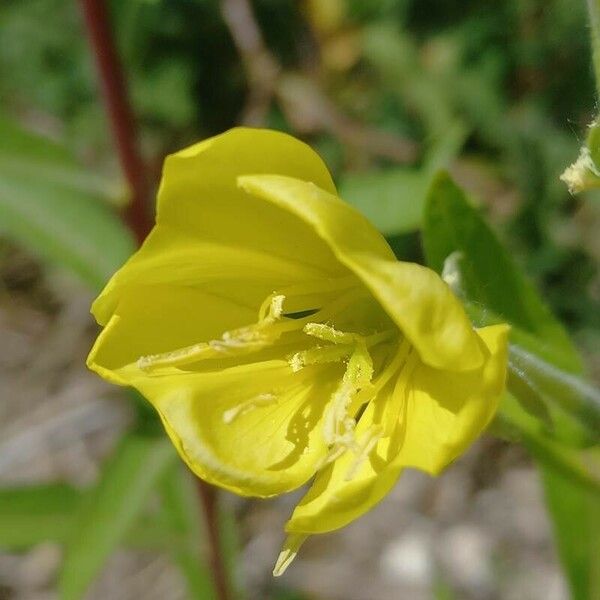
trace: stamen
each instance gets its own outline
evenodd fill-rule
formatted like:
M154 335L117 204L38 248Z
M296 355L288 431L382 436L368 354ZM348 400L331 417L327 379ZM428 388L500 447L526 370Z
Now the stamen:
M363 337L358 337L353 353L348 363L344 378L352 383L357 391L370 384L371 379L373 375L373 362Z
M374 398L404 364L410 352L411 346L408 340L404 339L399 348L390 362L371 384L362 389L356 394L349 412L354 413L359 407Z
M338 362L347 358L352 351L351 347L337 345L339 346L319 346L295 353L288 362L295 373L306 366L325 363Z
M347 472L345 477L345 481L349 481L354 478L360 468L372 452L383 435L383 430L382 425L374 424L366 431L361 442L358 446L358 453Z
M263 306L267 306L265 316L255 324L224 332L221 339L198 343L193 345L165 353L139 357L137 364L138 368L145 371L150 371L162 367L177 367L212 358L218 358L222 355L237 355L255 352L276 341L287 328L276 328L275 324L282 318L285 296L277 295L268 297Z
M348 407L356 390L350 382L344 380L333 394L328 408L324 416L323 431L324 438L326 443L331 445L338 441L339 433L339 425L343 423L346 416Z
M354 336L355 342L353 351L340 384L333 394L324 416L323 427L324 442L335 447L334 453L339 446L348 449L354 447L355 443L354 433L355 421L350 415L349 409L356 394L362 389L370 385L370 381L373 374L373 364L364 339L360 336L353 334L349 334Z
M258 321L261 323L266 321L271 323L281 318L283 311L283 303L286 297L285 295L277 294L275 292L264 300L259 310Z
M339 445L333 447L327 456L322 459L317 465L316 470L318 471L324 468L336 460L345 453L349 449L345 446Z
M225 411L222 416L224 423L229 424L233 422L237 418L255 409L255 408L264 407L276 403L278 398L274 393L263 393L240 404L232 408Z
M356 339L355 334L342 332L339 331L334 328L323 323L309 322L311 323L306 324L303 330L306 334L321 340L330 342L336 344L352 344Z

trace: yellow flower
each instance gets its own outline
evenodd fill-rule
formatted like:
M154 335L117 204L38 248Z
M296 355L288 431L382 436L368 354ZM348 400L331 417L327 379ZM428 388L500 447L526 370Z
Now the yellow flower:
M435 475L458 456L490 422L505 384L507 327L501 325L475 330L448 286L432 271L417 264L398 262L382 236L359 214L339 199L330 176L319 156L295 138L274 131L239 128L185 149L167 158L158 197L157 224L140 250L115 274L91 308L103 328L88 358L88 366L110 382L136 387L156 408L172 441L187 464L201 478L239 494L266 497L294 490L317 475L287 524L289 536L274 573L281 574L307 535L340 528L368 510L390 490L404 467L414 467Z

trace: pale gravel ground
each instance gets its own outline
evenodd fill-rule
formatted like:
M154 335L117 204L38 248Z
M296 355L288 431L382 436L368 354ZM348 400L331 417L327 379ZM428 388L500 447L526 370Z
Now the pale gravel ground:
M437 481L416 472L407 472L389 496L371 513L339 532L308 540L299 559L281 579L274 582L269 573L282 541L281 528L299 494L270 501L249 503L231 497L226 500L241 514L243 539L241 572L251 600L270 598L276 586L303 590L313 599L342 600L424 600L432 598L433 590L440 580L453 588L457 600L568 600L568 595L556 562L537 475L521 450L485 438ZM95 329L87 313L91 296L68 278L53 276L44 288L30 260L16 254L0 272L0 486L63 479L78 485L87 485L97 477L99 466L131 419L131 411L119 392L86 371L83 362ZM186 592L179 573L163 555L122 550L114 555L88 594L87 600L183 600ZM23 554L0 553L0 600L55 600L54 582L61 555L59 547L47 542Z

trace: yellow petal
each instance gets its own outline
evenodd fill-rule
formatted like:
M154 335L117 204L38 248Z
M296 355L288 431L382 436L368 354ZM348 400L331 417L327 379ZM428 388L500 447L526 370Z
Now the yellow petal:
M94 344L87 361L88 366L103 377L119 385L132 385L132 381L142 375L136 364L140 357L167 352L203 341L219 338L223 332L256 321L256 311L214 295L207 294L195 288L175 286L145 285L122 289L117 306Z
M225 244L234 240L236 246L268 253L315 268L321 272L339 271L339 267L327 246L300 220L287 213L248 195L237 186L236 178L243 174L260 173L280 174L311 181L335 194L335 188L326 167L319 156L307 145L292 137L279 132L262 129L236 128L167 157L158 196L157 221L159 225L167 225L201 240L219 241Z
M100 324L106 324L126 289L138 286L161 285L188 286L236 300L247 306L259 306L263 299L277 287L289 285L303 281L316 280L324 276L320 270L257 248L245 248L238 245L236 240L223 241L199 240L167 226L156 226L143 245L112 278L92 306L92 312ZM151 301L153 297L142 297L144 304Z
M324 533L343 526L365 513L384 497L394 485L404 467L411 466L436 474L467 447L488 424L495 411L504 386L507 346L507 326L497 325L477 331L489 352L485 366L481 370L467 374L438 371L416 361L412 369L410 359L402 374L396 381L392 392L390 387L368 405L356 428L357 439L375 424L381 423L386 426L390 435L381 439L370 458L362 463L351 479L347 478L353 471L354 453L347 452L318 475L309 491L296 508L286 527L287 532L298 534Z
M469 373L455 373L436 370L421 364L414 372L407 399L405 438L396 462L402 466L415 467L433 474L437 474L468 447L488 425L496 410L505 384L507 359L507 337L509 328L505 325L496 325L477 330L489 354L482 370Z
M257 283L265 282L272 289L259 288L254 295L263 297L272 291L273 286L327 276L337 277L347 272L324 242L301 220L280 209L250 196L237 187L236 177L249 173L277 173L311 181L334 193L335 189L326 167L320 158L309 146L283 133L261 129L237 128L173 154L166 159L158 196L157 225L141 248L112 279L94 305L93 311L100 324L106 323L115 307L122 287L156 282L211 287L210 291L226 291L228 295L237 291L231 282L257 287Z
M457 371L477 369L483 364L484 356L481 345L461 304L436 273L417 264L398 262L384 239L362 215L333 195L311 183L277 175L240 176L239 184L246 191L273 204L284 208L311 225L322 239L329 245L339 260L358 276L378 300L386 311L412 343L425 363L433 367Z
M286 361L273 360L261 363L239 366L212 373L182 373L157 377L141 377L132 383L157 409L174 444L189 467L201 478L239 494L265 497L293 490L309 479L325 454L321 423L324 404L314 399L330 397L336 381L325 368L319 377L293 372Z
M348 451L319 473L308 492L295 509L286 526L286 531L299 534L309 534L322 533L342 527L365 513L386 495L398 479L401 469L393 460L397 455L403 434L403 427L397 418L396 423L390 436L379 440L370 457L356 464L357 457L352 451ZM392 395L393 384L377 400L370 403L361 417L355 431L356 437L359 441L374 426L389 417L399 407L389 402Z

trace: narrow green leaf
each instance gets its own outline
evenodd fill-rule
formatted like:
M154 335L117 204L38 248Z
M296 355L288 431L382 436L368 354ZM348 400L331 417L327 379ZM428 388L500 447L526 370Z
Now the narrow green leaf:
M89 495L81 510L72 536L67 543L64 562L59 581L60 597L64 600L74 600L81 598L88 586L101 569L108 556L123 540L147 503L150 492L175 459L175 454L167 439L129 435L123 440L112 459L105 467L98 485Z
M584 486L573 484L572 480L556 470L546 468L541 470L543 484L545 491L547 504L553 517L559 555L567 572L571 588L572 600L598 600L600 595L600 496Z
M0 119L0 138L2 142L0 153L0 234L20 244L46 261L68 268L93 287L99 288L133 251L134 245L131 235L111 208L101 198L104 188L97 178L78 165L65 149L42 137L25 132L9 122Z
M190 600L210 600L215 596L211 573L205 565L201 550L203 535L201 509L191 475L178 463L167 471L160 486L163 511L166 525L173 536L173 543L169 544L173 558L180 569L186 580Z
M556 366L552 361L557 352L556 348L549 350L548 344L511 323L512 328L510 334L512 342L509 349L509 358L507 387L527 411L542 421L555 437L570 445L586 446L600 441L600 392L584 380L570 372ZM473 322L479 327L504 321L495 312L463 298L465 307Z
M567 480L578 486L585 487L589 492L597 495L600 502L600 466L598 462L600 458L597 448L591 448L584 451L564 445L553 436L549 434L545 424L523 409L521 405L510 393L506 393L502 401L501 408L493 427L504 438L522 442L534 458L538 461L540 468L544 466L560 473Z
M49 484L8 489L0 489L0 547L12 550L20 550L45 541L64 542L71 530L76 512L80 502L82 494L73 487L63 484Z
M598 442L600 438L600 391L582 379L557 367L518 345L512 344L510 350L509 371L513 377L529 387L528 393L536 395L547 400L546 405L552 407L559 406L564 412L586 428L588 432L584 442ZM554 421L558 420L554 414Z
M526 278L480 214L467 200L464 193L446 173L439 173L429 190L424 217L423 240L427 263L441 274L446 259L453 253L459 253L460 258L461 286L469 300L493 311L501 318L538 338L545 346L547 358L560 367L568 371L577 371L581 369L581 360L565 330L542 301L533 286Z

